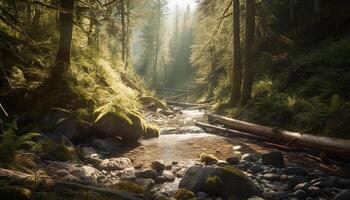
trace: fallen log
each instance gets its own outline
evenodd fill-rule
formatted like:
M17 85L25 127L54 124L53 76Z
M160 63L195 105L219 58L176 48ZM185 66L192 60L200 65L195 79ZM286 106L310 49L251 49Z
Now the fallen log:
M255 135L247 133L242 133L244 132L237 131L223 127L207 124L199 122L196 122L195 125L209 132L216 134L224 134L228 133L230 137L231 136L237 137L244 138L259 140L265 146L266 146L278 149L285 151L292 152L298 152L305 151L305 149L298 149L294 148L284 145L273 143L274 142L270 139L265 137L262 137Z
M196 108L205 108L209 106L210 105L202 104L189 103L183 102L179 102L175 101L165 100L166 103L170 105L182 107L187 108L191 108L189 107Z
M218 115L212 114L208 114L209 121L215 121L232 128L232 129L256 135L261 137L265 137L280 142L290 143L297 146L304 147L315 150L319 152L338 157L346 158L348 159L350 155L350 140L334 138L319 136L303 133L287 131L279 129L266 126L259 125L238 120Z
M204 130L219 134L229 133L230 135L245 138L262 139L264 139L259 136L258 136L246 133L241 132L226 128L218 126L208 124L199 122L195 122L195 125L203 129Z

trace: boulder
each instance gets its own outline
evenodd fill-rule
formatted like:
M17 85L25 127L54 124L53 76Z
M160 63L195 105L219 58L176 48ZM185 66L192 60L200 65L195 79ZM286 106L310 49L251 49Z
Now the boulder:
M191 166L186 172L184 176L181 180L179 184L179 188L189 190L195 193L202 192L208 193L209 195L216 196L220 196L221 198L228 199L236 198L241 199L245 199L255 195L259 194L258 189L254 183L249 179L239 170L233 167L196 166Z
M93 139L92 142L92 147L98 150L105 152L109 154L115 154L119 153L122 149L122 143L119 139L111 137L103 139Z
M278 151L271 151L273 152L264 153L261 155L262 161L264 165L270 165L275 167L279 167L280 168L285 167L285 163L284 158L282 152Z
M61 136L64 136L73 142L80 142L86 139L91 133L91 128L89 124L85 122L79 120L71 116L71 114L69 111L59 110L54 110L42 118L40 122L39 122L42 127L48 127L53 130L49 133L43 133L41 134L44 140L45 139L59 140Z
M146 135L155 135L155 133L159 133L158 129L151 127L142 120L140 116L131 113L122 115L114 112L107 112L98 119L93 126L97 132L114 137L118 137L125 141L134 142L138 140L142 137Z
M131 159L129 158L119 157L121 158L114 158L106 159L101 162L98 167L98 169L103 170L109 171L122 170L128 168L133 168L133 163Z

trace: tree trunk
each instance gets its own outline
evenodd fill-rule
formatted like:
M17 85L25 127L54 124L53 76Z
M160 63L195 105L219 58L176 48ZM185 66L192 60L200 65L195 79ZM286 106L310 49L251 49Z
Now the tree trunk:
M288 5L289 9L289 21L292 22L293 22L295 17L294 14L294 0L289 0L289 7Z
M129 65L129 59L131 55L131 49L130 38L132 33L131 30L130 21L131 23L131 0L127 0L127 19L126 36L127 37L126 40L127 45L126 52L125 65L125 69L127 69Z
M290 143L297 146L304 147L316 150L320 153L325 153L336 156L340 157L349 158L350 154L350 140L333 138L318 136L304 133L292 132L269 127L246 122L225 117L217 115L209 114L209 121L216 121L220 123L230 127L235 130L240 131L251 134L254 134L261 137L265 137L273 140L279 142Z
M126 57L126 31L125 14L125 4L124 0L121 0L120 3L121 20L122 36L121 35L122 45L122 60L125 65Z
M232 79L231 103L235 104L239 102L241 95L242 74L240 55L240 1L238 0L233 0L233 60Z
M243 73L243 81L242 88L241 105L244 105L250 100L251 96L252 88L252 84L253 78L252 69L254 62L254 57L255 35L255 0L246 0L246 14L245 21L246 25L245 42L245 63Z
M157 28L156 43L155 52L154 63L153 72L152 85L155 89L157 86L157 73L158 57L160 45L160 27L161 9L161 2L162 1L158 0L157 15Z
M63 9L71 11L72 12L60 12L59 15L59 19L60 23L59 27L60 35L58 51L56 58L56 67L65 67L70 65L71 45L72 40L73 24L73 16L74 4L74 0L61 0L61 6ZM63 66L58 66L60 65L65 65Z
M319 12L321 7L320 0L315 0L313 1L314 3L314 11L318 13Z

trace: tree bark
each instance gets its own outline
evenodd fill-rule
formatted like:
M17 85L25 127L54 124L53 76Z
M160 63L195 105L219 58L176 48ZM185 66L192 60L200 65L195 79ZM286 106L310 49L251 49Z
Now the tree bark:
M153 72L152 85L155 89L157 86L157 73L158 57L160 45L160 27L161 9L161 0L158 0L157 13L157 27L156 44L155 50L154 63Z
M125 12L125 4L124 0L120 0L120 4L121 20L121 24L122 32L121 36L122 44L122 60L125 65L126 57L126 29Z
M294 0L289 0L289 7L288 5L289 9L289 21L292 22L293 22L295 17L294 16Z
M231 103L235 104L239 102L241 95L242 74L241 64L240 55L241 57L240 50L240 1L238 0L233 0L233 60L232 79Z
M325 153L334 156L348 158L350 155L350 140L333 138L326 137L313 135L304 133L292 132L269 127L246 122L225 117L217 115L211 114L210 113L209 118L210 121L216 121L229 127L235 130L240 131L251 134L254 134L261 137L265 137L274 140L278 142L290 143L296 146L309 148L310 149L316 150L321 153Z
M320 0L315 0L313 1L314 3L314 10L315 12L319 12L321 7Z
M56 58L56 67L65 67L70 65L71 47L72 38L73 26L73 18L74 4L74 0L61 0L61 6L63 9L71 11L72 12L60 12L59 15L59 19L60 23L59 27L60 35L58 51ZM64 66L59 66L59 65L63 65Z
M250 100L251 96L252 88L252 84L253 78L252 69L254 62L254 57L255 35L255 0L246 0L246 14L245 21L246 25L245 42L245 63L243 73L242 95L240 101L241 105L244 105Z
M126 50L125 67L125 69L127 69L129 65L129 59L131 55L131 49L130 38L132 33L131 30L131 25L130 27L131 19L131 0L127 0L127 20L126 37L127 37L126 40L127 45Z

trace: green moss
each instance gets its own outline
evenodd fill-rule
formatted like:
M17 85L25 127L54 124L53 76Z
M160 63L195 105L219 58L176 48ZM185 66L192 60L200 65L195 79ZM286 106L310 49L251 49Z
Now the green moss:
M232 166L226 166L221 168L225 171L223 172L234 174L242 178L247 178L245 174L240 170Z
M221 179L219 178L221 177L215 176L211 176L207 178L205 186L205 191L209 194L214 196L219 194L218 193L217 191L219 191L222 186L222 184L223 184Z
M74 146L67 138L63 137L62 137L60 142L58 143L54 141L50 140L45 140L47 141L42 142L42 151L49 154L51 156L56 160L59 161L77 161L78 159L78 155L76 150Z
M113 189L121 190L121 191L137 194L143 194L145 193L145 189L144 188L140 186L135 183L128 181L121 181L115 185L112 186Z
M143 137L148 138L154 138L159 137L160 133L159 127L157 125L148 123L146 126L145 131L145 136Z
M155 111L159 108L159 109L166 110L170 110L166 103L153 97L149 96L146 96L139 98L139 101L149 109Z
M193 192L185 189L178 189L175 194L175 198L178 200L187 200L194 199L196 196Z
M200 160L201 162L206 164L207 165L213 165L217 164L218 160L218 158L217 158L212 154L202 153L200 156Z

